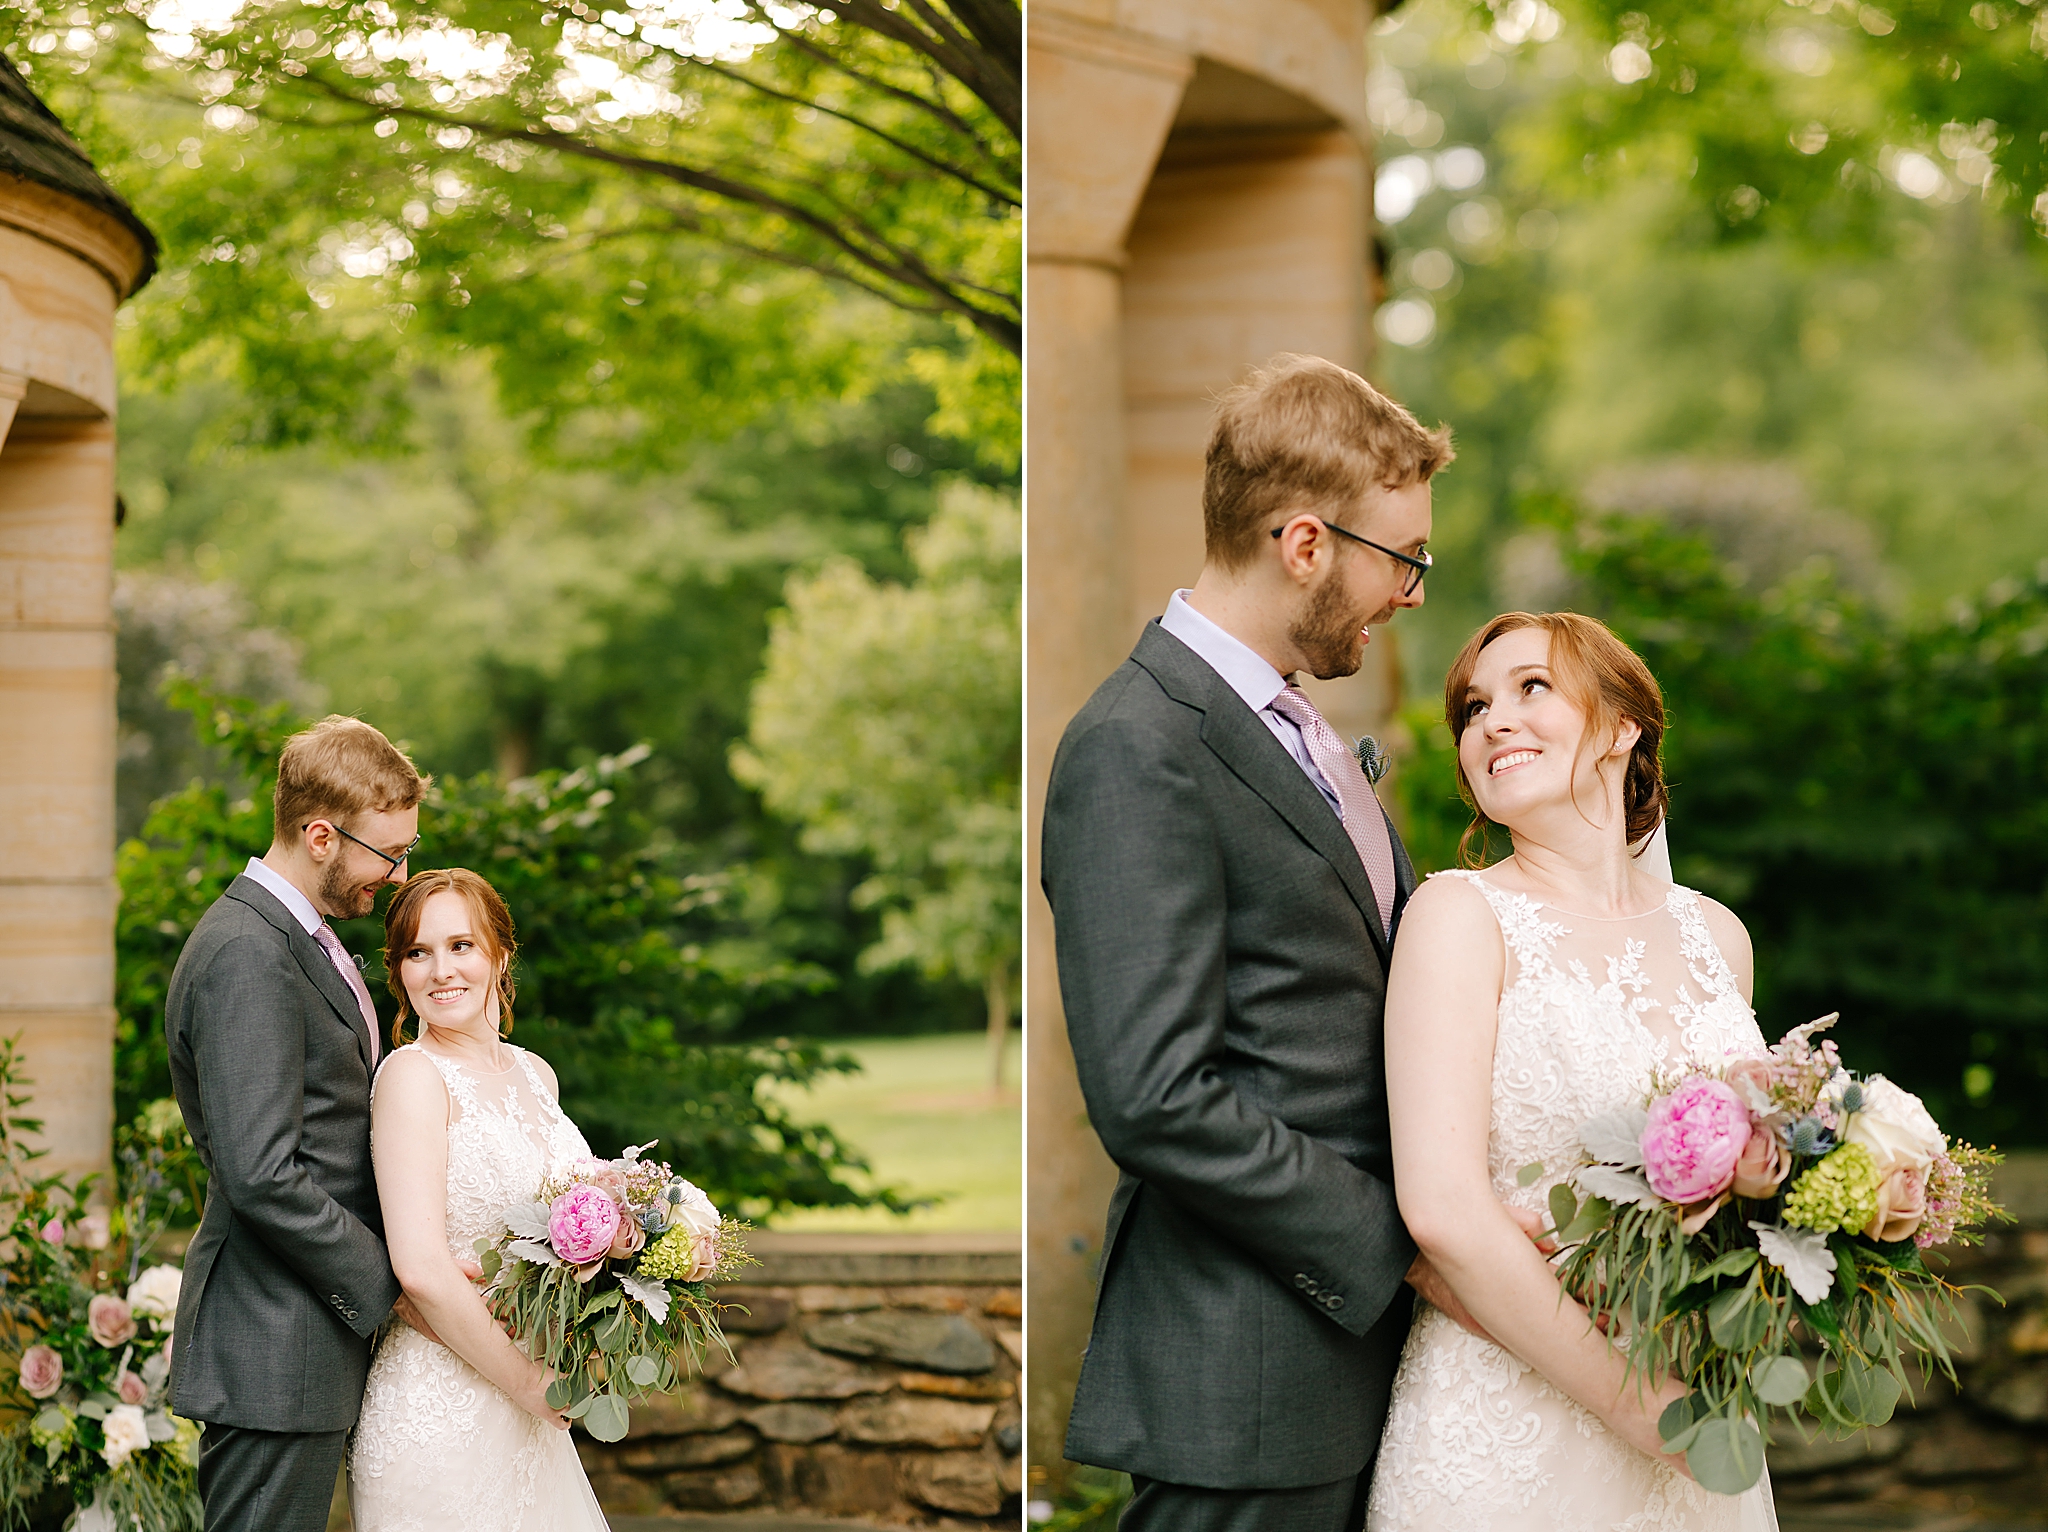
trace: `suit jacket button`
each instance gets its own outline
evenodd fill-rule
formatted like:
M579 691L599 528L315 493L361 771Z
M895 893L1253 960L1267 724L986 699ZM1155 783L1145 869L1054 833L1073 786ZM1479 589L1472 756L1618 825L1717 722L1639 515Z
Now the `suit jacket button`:
M1298 1289L1307 1290L1311 1288L1311 1281L1305 1273L1297 1273L1294 1277L1294 1283Z
M1332 1310L1341 1309L1344 1305L1344 1298L1340 1295L1330 1295L1326 1300L1327 1306Z

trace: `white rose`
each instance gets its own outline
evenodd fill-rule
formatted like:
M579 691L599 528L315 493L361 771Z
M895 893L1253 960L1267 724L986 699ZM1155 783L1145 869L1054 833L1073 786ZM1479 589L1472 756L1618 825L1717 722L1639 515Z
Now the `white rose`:
M144 1414L140 1406L121 1404L111 1409L102 1424L105 1441L102 1454L111 1469L118 1470L124 1465L130 1455L149 1446L149 1434Z
M721 1215L707 1194L688 1181L679 1179L672 1185L680 1185L684 1199L678 1204L672 1204L671 1224L684 1226L694 1235L715 1233L721 1226Z
M1842 1141L1862 1145L1870 1152L1881 1178L1902 1164L1926 1172L1935 1156L1945 1151L1947 1141L1919 1098L1878 1074L1863 1082L1863 1106L1850 1120Z
M169 1330L173 1325L181 1288L182 1273L178 1267L161 1264L147 1268L128 1289L127 1300L133 1313L138 1317L151 1318L164 1330Z

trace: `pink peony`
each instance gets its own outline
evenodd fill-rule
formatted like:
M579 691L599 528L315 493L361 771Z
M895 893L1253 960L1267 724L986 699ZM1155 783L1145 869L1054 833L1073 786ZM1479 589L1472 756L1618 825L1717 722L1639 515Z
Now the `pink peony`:
M41 1344L30 1347L23 1355L20 1364L20 1382L24 1391L32 1398L45 1399L55 1395L63 1382L64 1372L61 1356L51 1347Z
M1749 1114L1736 1092L1722 1081L1693 1076L1651 1106L1641 1140L1645 1174L1653 1191L1669 1201L1685 1205L1706 1202L1728 1190L1752 1132Z
M88 1308L88 1329L92 1339L102 1346L111 1349L134 1339L138 1329L130 1307L124 1299L110 1294L99 1294L91 1299Z
M619 1205L604 1191L596 1187L579 1185L557 1197L550 1207L549 1224L550 1242L557 1255L570 1264L579 1266L599 1260L607 1255L617 1232L620 1219Z
M53 1216L40 1231L40 1237L47 1243L53 1245L61 1245L65 1237L65 1230L61 1217Z
M133 1372L124 1368L119 1373L115 1381L116 1392L123 1403L140 1406L146 1399L148 1394L148 1386L140 1376Z

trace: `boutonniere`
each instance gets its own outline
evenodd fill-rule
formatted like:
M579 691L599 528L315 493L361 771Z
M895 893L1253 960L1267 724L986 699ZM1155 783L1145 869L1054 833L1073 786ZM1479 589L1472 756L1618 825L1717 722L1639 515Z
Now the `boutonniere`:
M1355 750L1361 768L1370 783L1376 786L1386 774L1390 765L1390 757L1371 735L1363 735L1356 741Z

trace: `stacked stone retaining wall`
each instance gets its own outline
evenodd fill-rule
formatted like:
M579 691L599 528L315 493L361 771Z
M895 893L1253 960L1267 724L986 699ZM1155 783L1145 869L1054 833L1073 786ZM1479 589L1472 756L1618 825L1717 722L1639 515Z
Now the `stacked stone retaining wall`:
M627 1439L606 1445L577 1432L578 1447L600 1501L613 1516L781 1510L891 1526L1014 1527L1021 1521L1021 1249L1016 1235L763 1235L750 1242L763 1264L720 1294L735 1360L716 1359L706 1375L677 1393L634 1407Z

